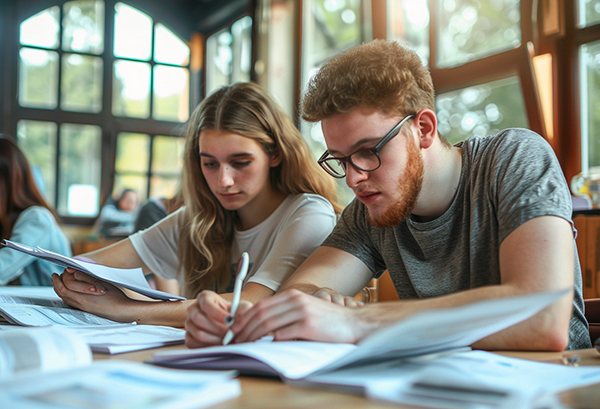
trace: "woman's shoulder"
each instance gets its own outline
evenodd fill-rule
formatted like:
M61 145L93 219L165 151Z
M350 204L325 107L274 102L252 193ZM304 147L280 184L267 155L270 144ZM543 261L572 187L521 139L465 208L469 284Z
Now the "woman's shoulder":
M46 208L42 206L31 206L26 209L22 211L17 219L16 224L24 222L30 222L35 221L55 224L56 222L53 214Z
M335 214L332 204L325 198L317 194L307 193L303 193L301 194L291 195L283 202L288 213L293 213L300 210L305 211L317 210L320 211L326 211Z

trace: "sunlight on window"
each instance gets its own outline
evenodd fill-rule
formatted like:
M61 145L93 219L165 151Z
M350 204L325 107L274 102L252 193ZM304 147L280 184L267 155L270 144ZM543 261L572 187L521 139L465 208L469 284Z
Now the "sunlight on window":
M152 26L152 19L147 15L134 8L122 3L115 4L115 22L114 45L114 56L142 60L148 60L151 58Z
M155 35L154 58L155 62L178 65L184 65L188 64L190 55L189 47L178 37L170 30L160 23L157 23L155 29Z
M112 111L114 115L144 118L149 117L150 111L150 65L146 63L119 60L114 63L113 88L113 107Z
M441 94L436 99L439 132L453 144L457 143L473 135L485 136L497 133L501 130L511 127L518 127L527 128L528 124L522 91L518 77L508 78Z
M520 0L499 0L484 2L477 0L438 0L439 22L437 29L439 33L437 47L437 66L442 67L452 67L517 47L521 44L520 13Z
M19 76L20 80L19 93L19 105L26 107L33 107L38 108L53 109L57 107L58 99L58 53L52 51L48 51L26 48L22 48L19 53L20 58L19 63Z
M600 41L583 45L580 50L581 112L581 140L582 162L582 170L585 171L592 167L600 166Z
M59 44L59 7L55 6L43 11L29 18L21 23L20 28L20 44L27 45L53 49L57 48Z
M426 66L429 58L429 29L430 17L427 5L427 0L388 0L387 3L389 12L387 13L388 23L388 38L409 46L417 52Z
M84 52L98 55L102 53L104 49L104 1L71 1L64 4L63 31L63 50L68 51Z
M187 69L176 67L157 65L154 68L153 119L162 120L184 122L188 119L189 113L188 95L189 83L189 75Z
M579 0L579 23L581 27L585 27L600 23L600 2L596 0Z

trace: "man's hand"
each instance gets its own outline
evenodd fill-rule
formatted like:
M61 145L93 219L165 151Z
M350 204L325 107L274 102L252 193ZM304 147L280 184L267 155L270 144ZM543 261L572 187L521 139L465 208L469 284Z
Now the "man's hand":
M360 307L364 306L364 303L352 297L341 294L329 288L321 288L311 294L316 297L324 300L341 306L352 307Z
M364 329L360 324L358 316L362 308L344 308L339 305L296 290L289 290L261 301L244 313L238 316L232 328L235 335L234 342L239 343L257 340L271 333L276 341L302 339L327 342L338 342L355 343L363 336L359 335Z
M214 345L221 345L223 338L229 327L225 321L230 319L231 303L213 291L205 290L198 295L197 301L188 307L187 312L187 318L185 322L186 335L185 338L186 346L190 348L196 348ZM236 314L239 317L242 313L250 308L252 304L246 301L241 301Z

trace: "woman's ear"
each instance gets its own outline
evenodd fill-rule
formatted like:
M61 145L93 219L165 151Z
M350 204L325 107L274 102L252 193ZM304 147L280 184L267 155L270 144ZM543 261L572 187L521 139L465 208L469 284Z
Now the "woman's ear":
M282 160L282 155L280 150L278 148L277 150L272 153L271 152L270 163L270 167L275 167L281 164Z
M434 140L437 136L437 118L435 112L430 109L423 109L417 113L415 118L414 123L418 128L420 132L419 134L420 144L421 148L427 149L433 144Z

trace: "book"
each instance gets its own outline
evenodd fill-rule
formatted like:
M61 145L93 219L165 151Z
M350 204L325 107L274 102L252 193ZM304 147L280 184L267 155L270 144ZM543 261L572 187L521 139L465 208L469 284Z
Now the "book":
M112 360L93 362L90 351L82 338L61 328L50 327L46 328L28 328L17 331L0 332L0 407L39 408L62 408L66 407L89 408L146 408L150 409L167 408L198 408L214 404L241 395L240 381L233 379L235 372L181 371L154 367L140 363Z
M97 279L134 292L142 295L152 300L171 301L186 299L183 297L152 289L148 283L141 268L127 269L114 268L87 262L68 257L37 247L33 247L8 240L2 240L0 244L6 247L56 264L68 268L72 268L83 272Z
M343 344L303 341L257 342L212 347L195 350L159 351L153 354L153 364L179 368L238 369L242 374L276 376L288 382L310 384L318 376L328 375L328 385L335 385L337 372L344 370L362 371L371 365L428 360L468 349L472 343L531 317L561 297L567 294L569 290L539 293L515 297L484 300L457 307L421 311L404 320L378 330L356 344ZM362 385L353 385L362 390ZM346 388L352 385L342 385Z
M185 343L185 330L171 327L148 325L138 325L134 322L130 323L121 323L110 320L73 308L62 301L54 292L52 287L16 287L12 288L2 287L0 291L0 316L6 320L5 324L0 326L0 332L17 329L21 326L37 327L50 326L62 327L83 337L94 352L113 354Z

